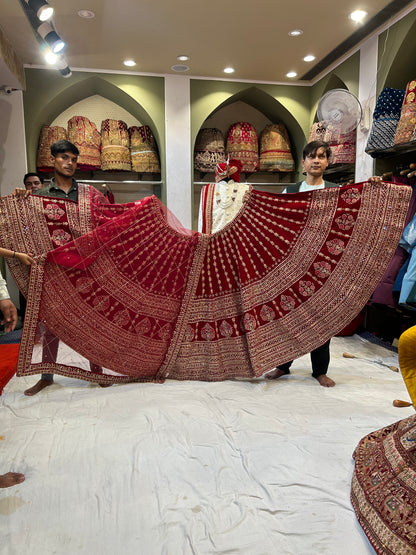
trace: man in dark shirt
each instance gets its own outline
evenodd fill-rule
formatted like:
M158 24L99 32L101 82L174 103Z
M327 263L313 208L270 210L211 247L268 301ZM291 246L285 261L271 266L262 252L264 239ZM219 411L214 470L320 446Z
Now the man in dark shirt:
M54 176L48 185L34 191L33 194L44 196L50 196L60 198L66 198L78 202L78 185L73 177L76 171L79 152L78 148L73 144L68 141L61 140L54 143L51 147L51 151L54 161Z
M23 182L26 190L33 192L43 187L43 178L37 173L31 172L24 175Z
M49 184L32 192L36 195L68 199L78 202L78 183L73 177L76 171L79 152L78 148L71 142L65 140L61 140L54 143L51 147L51 151L54 161L54 175ZM45 343L42 357L44 362L55 362L58 349L59 340L46 329L45 336ZM33 396L45 388L53 384L53 374L47 374L43 373L39 381L32 387L24 391L24 395ZM98 202L107 204L108 200L103 195L97 191L96 198Z

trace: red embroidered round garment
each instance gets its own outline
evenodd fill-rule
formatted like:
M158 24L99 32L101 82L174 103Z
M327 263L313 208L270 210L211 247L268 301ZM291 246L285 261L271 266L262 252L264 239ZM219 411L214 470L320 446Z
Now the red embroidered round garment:
M27 308L18 373L22 375L48 370L93 381L164 380L167 376L177 379L223 380L231 378L260 376L267 370L317 348L349 323L363 307L383 274L400 238L411 192L408 187L383 183L379 187L366 183L303 193L282 195L253 191L248 192L236 218L215 234L206 235L184 230L171 214L155 196L127 205L76 204L59 199L59 208L63 210L62 230L68 233L79 225L77 218L90 225L90 230L56 249L46 248L40 262L32 267ZM59 210L46 208L51 199L34 197L26 201L4 198L0 210L6 225L0 233L6 248L26 250L23 228L12 223L16 213L30 224L35 237L48 233L48 242L57 228ZM56 363L43 363L36 342L40 332L39 321L61 340ZM92 375L88 361L103 368L102 376Z
M259 161L258 148L258 140L256 130L254 126L247 122L236 122L229 129L227 135L226 151L229 157L240 161L242 165L241 167L241 171L246 172L254 172L258 170Z
M412 416L365 436L354 451L355 469L352 481L351 500L359 522L375 550L379 555L416 554L416 416Z
M79 154L77 162L77 166L78 170L89 171L100 169L101 163L100 153L101 143L101 137L94 122L83 116L74 116L68 120L68 140L74 144L79 150Z

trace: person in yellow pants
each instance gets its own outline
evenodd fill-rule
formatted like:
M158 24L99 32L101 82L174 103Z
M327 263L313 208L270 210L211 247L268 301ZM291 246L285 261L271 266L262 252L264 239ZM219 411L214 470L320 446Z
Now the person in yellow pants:
M416 326L413 326L401 334L398 345L399 363L402 375L412 401L414 407L416 407Z

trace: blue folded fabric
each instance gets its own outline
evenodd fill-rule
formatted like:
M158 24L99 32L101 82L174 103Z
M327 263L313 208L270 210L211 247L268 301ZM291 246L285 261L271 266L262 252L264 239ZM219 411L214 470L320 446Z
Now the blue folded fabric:
M380 94L377 100L373 116L373 121L371 130L365 151L372 156L376 157L377 151L383 150L392 147L394 143L394 139L396 131L400 118L401 110L405 95L405 90L391 88L387 87Z

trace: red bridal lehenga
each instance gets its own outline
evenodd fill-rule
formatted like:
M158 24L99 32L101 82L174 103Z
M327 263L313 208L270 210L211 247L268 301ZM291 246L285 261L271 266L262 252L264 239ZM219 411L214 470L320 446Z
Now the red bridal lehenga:
M18 375L51 372L101 383L133 381L162 381L166 378L216 381L239 377L257 377L276 366L315 349L348 324L363 307L386 269L400 238L411 192L410 187L383 183L377 186L364 183L303 193L278 195L254 190L247 192L241 209L234 220L212 236L185 230L155 196L126 205L100 205L90 198L91 189L80 185L79 203L47 197L32 196L27 199L4 197L0 200L0 235L2 247L38 254L38 263L29 271L11 258L10 267L20 288L29 295L18 365ZM42 356L50 332L60 340L54 361Z
M381 555L416 555L416 416L412 416L369 434L362 439L354 452L355 468L352 481L351 498L357 517L363 529L377 553Z
M360 441L354 452L355 465L351 489L351 500L360 524L377 553L381 555L395 555L399 554L416 555L416 414L369 434ZM416 406L416 325L405 331L400 337L398 348L401 373L414 406Z

